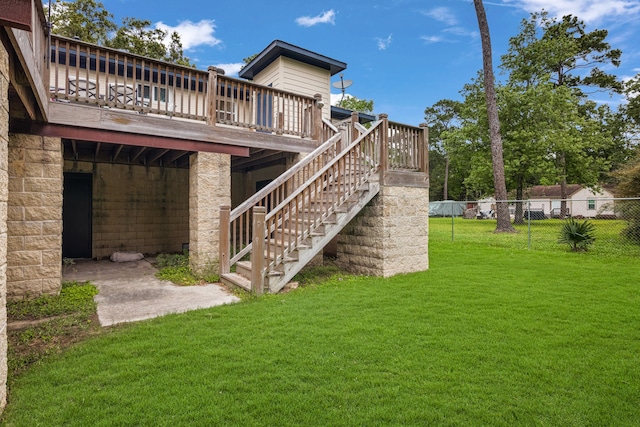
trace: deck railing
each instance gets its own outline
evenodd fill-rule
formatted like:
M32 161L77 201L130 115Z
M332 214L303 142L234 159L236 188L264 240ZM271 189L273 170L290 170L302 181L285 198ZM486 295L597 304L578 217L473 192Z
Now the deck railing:
M280 90L225 76L214 67L204 71L152 59L59 36L52 36L50 77L50 93L53 100L99 106L105 108L112 108L204 121L212 125L230 125L236 127L249 128L255 131L323 140L323 125L317 97L311 97Z

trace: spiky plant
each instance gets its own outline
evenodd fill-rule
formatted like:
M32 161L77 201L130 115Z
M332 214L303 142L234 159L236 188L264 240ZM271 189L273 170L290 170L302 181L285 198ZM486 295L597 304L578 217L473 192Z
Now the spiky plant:
M595 242L595 226L587 220L580 222L573 218L569 218L562 226L558 242L569 245L572 251L587 251L589 246Z

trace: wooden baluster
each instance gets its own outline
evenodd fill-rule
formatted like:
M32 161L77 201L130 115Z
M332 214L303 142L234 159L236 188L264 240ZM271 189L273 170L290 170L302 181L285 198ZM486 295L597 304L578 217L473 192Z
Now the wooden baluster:
M230 206L226 205L220 207L219 244L219 263L220 275L229 273L230 269L229 261L230 241L229 235L230 229Z
M379 165L380 163L380 184L383 185L384 183L386 173L388 169L388 159L389 155L388 146L389 142L388 135L388 114L380 114L379 116L382 121L380 125L381 129L380 130Z
M323 126L322 115L322 104L321 106L322 98L322 94L315 94L314 99L313 118L313 138L319 146L322 142L322 130Z

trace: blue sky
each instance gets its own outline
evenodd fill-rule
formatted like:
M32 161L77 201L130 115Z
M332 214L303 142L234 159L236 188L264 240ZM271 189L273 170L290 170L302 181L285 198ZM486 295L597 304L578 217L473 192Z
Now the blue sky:
M118 24L124 15L151 20L154 26L178 31L182 36L185 52L200 69L215 65L225 69L228 75L236 75L243 58L259 52L276 38L347 63L344 78L354 82L346 92L359 98L374 99L376 113L388 113L390 120L415 125L422 122L425 108L444 98L460 99L459 90L474 77L482 65L480 40L474 6L470 0L361 0L338 1L274 0L214 1L185 0L177 1L103 0L106 9L113 13ZM484 2L492 38L495 68L507 47L508 39L518 33L521 20L529 17L530 12L547 10L553 17L573 13L586 22L588 31L603 28L609 30L609 43L623 51L621 68L609 70L624 79L640 73L640 0L492 0ZM614 104L621 100L596 92L593 99ZM340 80L337 74L331 82Z

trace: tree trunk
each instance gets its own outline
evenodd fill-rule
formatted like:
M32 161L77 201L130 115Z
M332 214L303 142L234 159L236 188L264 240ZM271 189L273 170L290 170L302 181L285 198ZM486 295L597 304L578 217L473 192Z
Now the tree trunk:
M510 220L505 179L502 143L494 83L494 76L492 62L491 44L488 24L482 0L474 0L481 38L482 43L485 95L487 107L491 145L495 195L497 206L496 212L497 218L496 232L515 232Z
M443 195L443 200L448 200L448 186L449 172L450 160L448 155L446 156L445 157L445 172L444 176Z
M516 205L514 219L513 223L521 225L525 223L524 219L523 204L522 200L523 198L523 180L519 178L516 193Z

